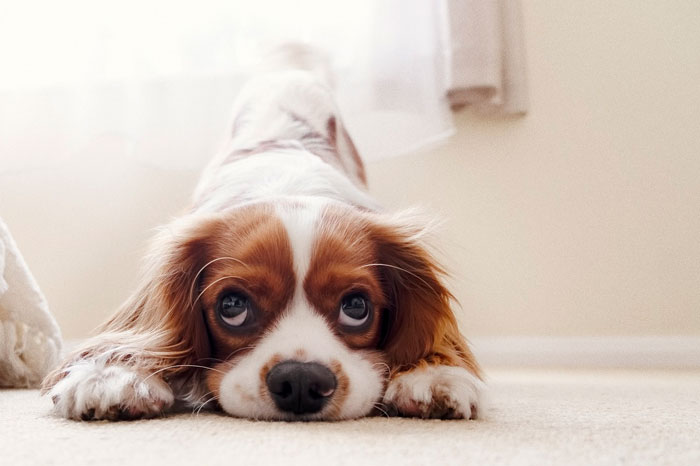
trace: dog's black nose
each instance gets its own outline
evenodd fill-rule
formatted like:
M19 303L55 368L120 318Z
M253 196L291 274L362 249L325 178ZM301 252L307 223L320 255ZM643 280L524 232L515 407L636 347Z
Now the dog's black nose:
M279 409L296 414L310 414L320 411L336 390L337 383L334 374L326 367L317 363L306 363L295 361L285 361L275 365L268 373L266 379L267 386L272 398Z

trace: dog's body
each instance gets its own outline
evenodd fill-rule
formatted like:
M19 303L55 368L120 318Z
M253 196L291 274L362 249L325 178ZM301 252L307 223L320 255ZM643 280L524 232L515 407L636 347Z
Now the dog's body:
M475 419L481 385L478 368L457 327L450 306L450 295L439 279L442 270L419 242L424 228L405 216L384 214L364 190L364 168L334 104L331 90L319 78L319 62L309 50L290 48L281 56L304 69L285 69L261 74L242 91L237 103L230 141L225 149L207 167L196 190L190 212L164 229L155 241L140 288L102 329L44 382L59 414L74 419L117 419L157 415L181 398L197 406L214 401L230 415L262 419L327 420L354 418L385 410L397 415Z

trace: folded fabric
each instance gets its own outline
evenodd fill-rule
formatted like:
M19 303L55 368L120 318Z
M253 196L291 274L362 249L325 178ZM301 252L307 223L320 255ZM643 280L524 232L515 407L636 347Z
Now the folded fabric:
M0 218L0 387L37 387L46 373L58 363L62 342L59 327L50 313L45 299L21 255L5 223Z

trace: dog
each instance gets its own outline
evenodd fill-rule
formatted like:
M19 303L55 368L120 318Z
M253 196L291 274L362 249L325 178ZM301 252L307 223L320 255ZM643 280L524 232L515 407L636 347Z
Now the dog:
M386 213L367 193L364 166L335 105L326 61L318 50L291 44L279 49L268 62L276 64L255 76L238 95L227 144L205 168L188 211L161 230L153 240L138 289L98 331L45 379L42 390L52 398L57 415L77 420L130 419L159 416L181 402L196 407L214 406L233 416L265 420L341 420L380 414L427 418L474 419L478 417L483 388L480 369L458 327L451 308L452 296L443 283L445 272L423 243L427 224L410 212Z

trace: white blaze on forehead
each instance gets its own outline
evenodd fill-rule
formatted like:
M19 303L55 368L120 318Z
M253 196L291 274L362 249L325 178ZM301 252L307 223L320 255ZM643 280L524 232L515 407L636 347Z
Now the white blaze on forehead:
M303 282L309 269L313 247L317 237L317 227L322 210L327 201L315 199L305 199L302 205L279 205L276 210L287 232L292 250L294 266L297 282L295 293L295 298L301 297L303 290Z

